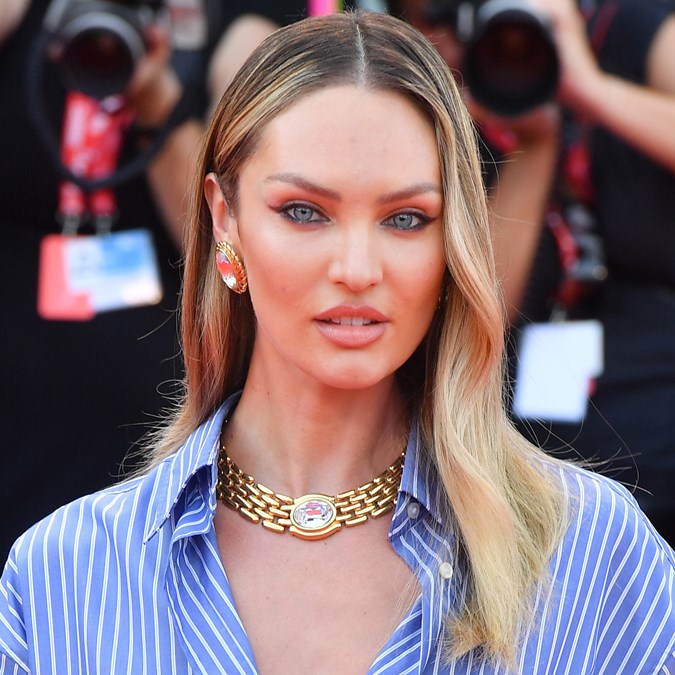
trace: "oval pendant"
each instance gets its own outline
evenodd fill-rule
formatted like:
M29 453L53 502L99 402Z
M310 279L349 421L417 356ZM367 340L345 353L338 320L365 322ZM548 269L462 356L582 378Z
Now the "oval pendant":
M299 538L308 539L321 539L331 535L341 527L341 523L336 522L337 512L332 500L327 496L319 494L310 494L296 498L290 514L291 524L288 531Z

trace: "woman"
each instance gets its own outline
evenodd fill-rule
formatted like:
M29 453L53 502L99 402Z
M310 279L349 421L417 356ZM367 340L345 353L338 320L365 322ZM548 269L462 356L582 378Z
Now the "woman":
M548 458L521 438L508 423L501 400L503 314L492 264L489 227L473 129L448 70L430 44L410 27L388 16L357 13L305 20L275 33L254 52L223 96L205 139L193 196L185 272L182 322L186 372L185 398L157 443L147 473L66 507L30 530L14 547L2 581L0 648L6 671L321 673L487 672L664 673L675 665L674 557L623 489L609 481Z

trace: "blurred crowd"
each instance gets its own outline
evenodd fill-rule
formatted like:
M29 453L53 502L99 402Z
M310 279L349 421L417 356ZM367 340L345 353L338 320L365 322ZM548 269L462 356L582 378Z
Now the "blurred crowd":
M0 274L5 289L0 349L5 362L4 446L0 474L0 557L28 526L63 503L115 481L132 467L143 437L181 389L175 314L179 289L184 196L204 124L233 73L266 34L307 14L306 3L175 0L120 3L140 22L141 49L122 84L113 81L103 100L98 85L112 73L102 65L92 76L77 69L78 45L61 23L69 11L85 12L88 0L12 0L0 6L0 174L4 187L0 210L5 256ZM634 488L636 499L669 543L675 546L675 413L675 23L675 0L472 0L400 0L365 7L395 14L422 30L457 74L481 139L486 184L490 198L496 262L502 283L511 349L505 393L512 401L513 420L524 435L551 452L582 461ZM78 85L122 135L113 166L122 179L111 185L94 182L103 175L92 171L83 182L75 162L68 165L66 112L82 111L71 95ZM151 291L139 295L101 291L100 286L142 278ZM89 301L49 292L70 275L82 284ZM134 236L145 248L129 263L121 236L103 245L109 234ZM94 252L68 248L74 232L87 235ZM112 206L101 217L99 202L112 194ZM73 193L85 207L71 210ZM89 52L83 62L97 66Z

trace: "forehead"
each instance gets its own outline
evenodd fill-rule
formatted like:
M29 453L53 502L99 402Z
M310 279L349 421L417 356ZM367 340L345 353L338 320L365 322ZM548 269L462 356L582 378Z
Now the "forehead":
M429 118L410 100L401 93L349 85L339 85L325 88L305 95L271 121L264 130L254 154L242 171L242 178L252 170L301 170L316 179L326 176L336 178L348 175L357 176L366 181L370 178L400 182L426 180L440 182L440 167L435 130Z

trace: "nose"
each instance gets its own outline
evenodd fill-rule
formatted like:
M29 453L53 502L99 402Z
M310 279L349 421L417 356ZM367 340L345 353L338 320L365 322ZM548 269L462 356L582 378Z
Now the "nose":
M339 234L335 243L329 271L329 278L332 283L343 284L354 292L360 292L381 282L383 277L383 263L377 235L372 225L364 224L356 224L350 227L340 228Z

